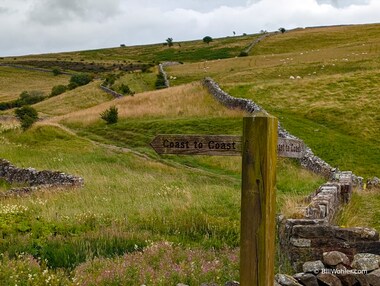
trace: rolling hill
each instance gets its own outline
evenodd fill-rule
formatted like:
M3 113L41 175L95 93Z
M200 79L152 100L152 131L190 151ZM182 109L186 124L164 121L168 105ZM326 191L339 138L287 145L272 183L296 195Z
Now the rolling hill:
M23 133L9 117L14 110L0 112L0 154L17 166L57 170L82 176L86 182L82 189L40 191L24 197L2 198L0 211L1 253L6 253L0 266L0 280L16 284L16 273L28 280L29 273L42 281L47 273L53 282L60 278L64 286L87 282L108 285L118 279L128 285L150 281L162 286L155 280L166 275L168 280L197 285L218 277L219 281L238 280L238 259L241 163L239 158L196 156L158 156L148 145L156 134L241 134L243 111L225 109L209 95L199 82L206 76L212 76L230 95L251 99L279 118L285 128L305 141L319 157L343 170L352 170L359 176L368 177L379 176L380 164L379 69L380 24L311 28L272 34L254 46L248 56L238 57L259 35L248 35L214 40L209 44L198 41L177 43L172 47L157 45L128 47L1 59L0 63L34 64L44 62L70 73L76 73L66 62L83 63L83 72L96 65L93 82L33 105L44 119ZM324 179L301 168L298 162L282 158L278 163L278 210L290 208L320 185ZM13 100L24 90L50 91L54 85L69 83L69 75L59 75L0 66L0 101ZM379 192L355 194L353 202L342 215L341 224L373 227L379 230ZM112 74L117 76L115 85L127 84L136 94L116 99L100 90L99 85ZM156 90L157 62L174 61L182 63L165 67L170 79L171 88ZM113 106L119 109L119 122L109 126L100 119L100 113ZM200 269L195 278L189 275L188 265L177 265L176 261L192 255L197 258L193 269ZM123 264L138 260L140 268L132 268L131 273L122 273ZM14 187L0 180L0 191ZM159 253L166 253L166 266L159 258ZM127 71L122 69L127 66L137 67ZM203 265L208 265L207 271L201 272ZM169 271L178 266L177 274Z

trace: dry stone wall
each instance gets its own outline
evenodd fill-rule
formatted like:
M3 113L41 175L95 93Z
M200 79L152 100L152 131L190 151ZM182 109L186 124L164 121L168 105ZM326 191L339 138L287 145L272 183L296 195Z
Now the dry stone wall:
M235 109L240 109L249 113L260 112L267 113L264 109L255 103L251 100L241 98L237 98L233 97L221 89L219 85L215 81L208 77L203 80L203 84L213 97L221 103L228 108ZM304 155L301 159L301 165L306 168L329 179L337 170L333 168L326 162L320 158L314 155L314 154L310 148L306 147L306 151ZM299 139L291 134L281 127L279 122L278 132L278 136L282 138Z
M120 98L124 96L123 95L109 88L102 85L98 86L105 92L111 95L116 98Z
M290 261L294 269L298 270L302 270L302 263L309 260L315 261L322 259L324 252L335 250L345 253L351 260L358 253L363 252L367 253L380 254L380 248L379 233L373 229L365 228L343 228L332 225L337 213L342 207L346 203L350 200L354 186L361 183L360 177L359 179L350 171L342 172L332 167L320 158L314 155L311 149L307 147L304 156L300 159L301 165L317 174L324 176L329 182L323 185L306 199L308 205L299 211L302 217L298 219L287 219L282 216L279 217L278 228L280 245L282 254ZM205 78L203 84L212 95L220 102L228 108L235 109L240 109L250 113L266 111L250 100L232 97L221 89L217 83L210 78ZM293 139L299 139L284 130L279 123L278 130L279 137ZM320 285L318 284L294 284L297 285ZM376 184L378 179L374 178L372 183ZM292 284L280 284L283 285L294 285Z
M369 286L380 286L380 255L376 255L368 253L359 253L350 258L342 252L336 251L331 251L327 252L324 252L321 260L311 261L307 261L302 264L302 272L296 274L292 276L284 274L277 274L275 277L275 285L279 285L286 286L290 285L295 286L320 286L330 285L333 286L341 286L345 285L352 286L358 286L362 285Z
M84 182L83 178L76 176L56 171L45 170L39 171L33 168L19 168L15 166L8 161L4 159L0 159L0 177L10 183L24 184L28 186L17 189L13 189L4 195L21 194L25 194L31 192L40 186L80 187L83 186Z

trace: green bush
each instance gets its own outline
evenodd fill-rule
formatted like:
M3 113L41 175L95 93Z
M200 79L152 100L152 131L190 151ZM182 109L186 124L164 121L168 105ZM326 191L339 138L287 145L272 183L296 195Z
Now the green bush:
M60 69L56 68L55 67L52 71L52 72L54 76L57 76L63 73L62 72Z
M63 93L68 89L67 86L63 85L58 85L53 87L51 92L50 97L56 96Z
M32 107L27 105L25 106L24 106L15 110L15 114L18 119L20 120L22 129L25 130L32 126L34 122L36 122L38 119L38 114L36 110Z
M112 124L117 123L118 119L118 111L117 107L113 106L111 106L111 107L100 114L101 118L107 122L107 124Z
M166 88L165 80L164 76L160 73L158 75L157 73L157 78L155 84L156 89L161 89Z
M71 90L77 87L82 86L87 84L93 80L93 77L90 75L85 73L81 73L79 74L75 74L70 78L70 82L68 86L69 89Z
M124 95L134 95L134 92L130 89L128 85L124 84L120 84L122 85L119 87L120 94L121 93Z

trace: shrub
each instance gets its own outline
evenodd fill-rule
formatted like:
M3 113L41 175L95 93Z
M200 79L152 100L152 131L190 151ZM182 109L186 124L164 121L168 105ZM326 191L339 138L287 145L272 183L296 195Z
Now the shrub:
M63 73L62 72L60 69L56 68L55 67L52 71L52 72L54 76L57 76Z
M22 129L25 130L32 126L34 122L36 122L38 119L38 114L36 110L32 107L27 105L25 106L24 106L15 110L15 114L18 119L20 120Z
M63 85L58 85L53 87L51 92L50 97L56 96L63 93L68 89L67 86Z
M241 53L240 51L239 57L244 57L248 56L248 53L246 51L242 51Z
M75 74L70 78L70 82L68 86L68 87L70 90L75 88L81 86L85 85L92 81L93 77L91 75L84 73L78 73L80 74Z
M161 89L166 88L165 79L163 75L164 74L158 73L157 76L155 84L156 89Z
M130 89L128 85L124 84L120 84L122 85L119 87L120 94L121 93L125 95L134 95L134 92Z
M112 124L117 123L118 119L118 111L117 107L113 106L111 106L111 107L100 114L101 118L107 122L107 124Z

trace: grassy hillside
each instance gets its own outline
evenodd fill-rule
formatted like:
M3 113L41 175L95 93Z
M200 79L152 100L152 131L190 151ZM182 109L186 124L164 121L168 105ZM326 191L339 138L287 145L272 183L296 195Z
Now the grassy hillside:
M238 36L214 39L211 43L207 44L201 40L179 42L174 39L172 47L161 44L137 46L130 46L114 48L109 48L86 51L81 51L55 54L37 55L33 56L17 57L18 60L45 60L76 61L101 63L130 62L134 63L139 61L147 63L155 62L168 61L196 62L205 60L222 59L238 56L250 43L256 39L259 35L246 35L244 36ZM166 43L164 38L162 43Z
M49 279L52 285L142 285L175 285L180 282L195 285L212 281L222 284L228 280L238 280L238 249L239 239L241 158L201 156L158 156L148 144L158 134L241 134L243 112L225 108L214 100L200 84L202 77L211 76L233 95L252 99L280 119L284 126L311 146L317 155L341 169L350 169L362 176L379 175L380 164L379 79L379 65L380 25L370 25L299 30L271 36L254 47L249 57L235 58L256 36L233 37L216 40L208 45L200 41L177 43L171 48L160 45L125 47L20 58L15 61L27 59L100 62L112 65L119 62L181 61L185 64L165 68L177 79L171 81L172 88L153 91L156 73L124 73L115 84L126 84L137 93L116 100L99 89L100 80L33 105L45 119L23 133L9 116L0 121L0 154L18 166L57 170L85 177L85 186L80 189L39 191L30 196L0 199L0 254L0 285L14 285L30 279L30 285L39 285ZM309 194L322 183L323 179L303 169L293 160L279 159L277 170L277 209L291 208L299 198ZM378 214L378 193L369 193L364 197L356 193L352 203L341 215L340 224L349 225L364 224L379 229ZM24 87L22 77L27 77L25 87L43 83L45 78L49 85L67 84L68 77L14 70L8 79L16 82L12 88L18 95ZM119 122L110 126L100 119L100 113L115 105L119 112ZM0 82L0 94L8 92L7 79ZM10 188L10 184L0 181L0 193ZM372 202L363 207L367 198ZM354 213L357 220L350 219Z
M69 77L65 75L54 76L53 73L44 73L36 71L23 70L15 68L3 66L0 66L0 102L10 101L18 98L21 92L26 91L40 91L47 95L50 93L53 86L63 84L63 85L68 84Z
M380 134L379 99L378 95L380 88L378 84L380 72L379 66L380 58L377 52L380 48L379 25L357 26L308 29L274 35L257 45L252 51L252 56L243 58L188 64L170 67L169 74L178 78L170 83L176 85L210 76L216 79L226 91L235 96L252 99L274 115L278 116L283 124L289 131L302 138L321 157L333 165L345 169L350 169L365 177L377 175L380 168Z

